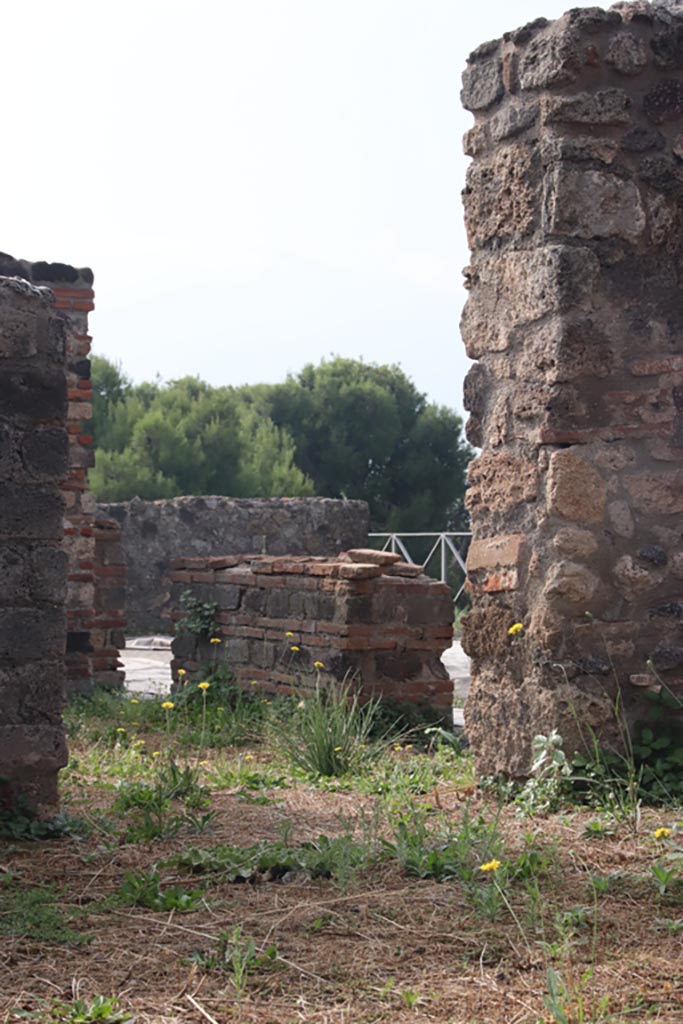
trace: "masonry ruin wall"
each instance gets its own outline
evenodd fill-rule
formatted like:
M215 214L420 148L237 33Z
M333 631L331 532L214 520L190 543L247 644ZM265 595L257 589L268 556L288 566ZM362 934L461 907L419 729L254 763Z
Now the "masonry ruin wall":
M331 558L250 556L176 559L172 573L174 606L173 617L180 630L173 642L173 670L176 686L198 683L206 667L227 666L239 686L259 688L257 692L287 694L334 683L353 686L363 698L373 697L432 708L450 722L454 688L439 657L452 642L453 599L449 587L424 575L419 566L402 562L398 555L358 548ZM181 627L188 612L181 607L180 598L187 590L199 601L216 605L215 621L209 637ZM181 681L178 669L187 673Z
M15 278L0 277L0 710L0 811L8 806L46 812L57 805L57 771L66 764L67 754L61 715L65 697L65 661L67 557L63 549L64 498L61 485L68 468L67 391L65 366L67 321L55 311L52 293Z
M368 505L364 502L319 498L238 499L220 496L205 496L146 501L136 498L128 502L99 505L100 514L121 526L122 551L128 570L128 577L125 614L130 632L168 632L171 612L171 564L177 557L222 556L253 552L276 555L337 555L341 550L366 544L369 525Z
M36 286L49 288L53 295L54 307L61 315L65 333L65 368L67 387L66 427L68 436L68 461L60 486L65 499L64 546L68 559L66 661L68 694L87 693L97 686L121 687L123 680L118 651L124 644L125 567L117 523L100 515L93 495L88 492L88 469L94 465L93 438L87 427L92 415L92 393L89 359L91 340L88 330L88 314L94 309L93 272L87 268L79 269L62 263L31 262L0 253L0 274L21 278Z
M668 7L638 1L610 9L575 9L553 23L540 19L474 51L463 77L463 103L476 120L464 143L471 160L464 196L466 224L472 253L462 331L469 356L476 361L465 383L469 441L484 450L471 466L468 502L474 536L467 563L474 608L465 623L464 645L472 660L472 689L464 715L478 770L522 775L529 770L532 735L558 729L570 749L580 747L592 729L603 742L619 743L618 704L632 722L641 712L643 690L683 687L683 230L683 19ZM515 622L524 625L521 634L507 634Z

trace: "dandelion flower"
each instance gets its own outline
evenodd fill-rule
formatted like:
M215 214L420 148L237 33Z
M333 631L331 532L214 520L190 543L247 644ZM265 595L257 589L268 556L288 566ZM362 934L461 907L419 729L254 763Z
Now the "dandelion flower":
M198 688L203 691L207 691L210 687L210 683L206 681L198 683Z
M285 634L285 635L287 638L291 638L294 636L293 632L289 631L288 630Z
M151 755L155 758L159 757L161 752L159 751L153 751Z
M187 674L185 669L181 668L177 671L178 676L183 676Z
M253 678L250 682L250 685L254 686L258 685L258 681L254 679Z
M393 746L393 748L396 752L397 751L401 750L401 746L399 743L395 743Z
M203 761L199 761L199 766L205 766L209 763L208 762L207 760L201 760Z
M655 839L663 839L668 838L671 834L671 829L666 827L660 827L655 830L654 835Z
M492 860L480 866L479 870L483 872L495 871L501 866L501 862L496 859L492 859Z
M130 704L135 705L139 704L139 700L134 698L133 697L130 701Z
M254 759L254 755L252 754L246 754L244 759L246 760L244 761L250 761Z
M522 633L524 627L522 623L518 622L512 625L508 630L508 635L512 636L516 636Z
M116 729L117 734L118 733L125 733L126 731L126 729L122 727L120 727Z
M221 644L222 642L221 638L216 637L212 637L210 640L211 645L212 644Z
M316 669L322 669L325 667L323 662L319 661L315 661L313 664Z
M161 705L162 708L166 710L170 710L174 708L174 703L170 701L164 701Z
M296 653L300 651L300 647L296 645L292 645L290 648L291 651Z

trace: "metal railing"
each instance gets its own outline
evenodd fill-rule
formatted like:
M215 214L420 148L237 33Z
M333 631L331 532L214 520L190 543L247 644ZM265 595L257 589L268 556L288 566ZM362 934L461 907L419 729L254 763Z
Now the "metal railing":
M405 561L414 564L420 564L426 573L433 575L452 586L455 593L454 601L456 605L464 590L466 579L466 554L471 532L415 532L413 533L370 533L368 538L383 542L381 550L400 554ZM421 560L414 559L407 544L412 544L414 551L416 542L420 547L429 549L427 557ZM427 545L420 544L418 539L427 540ZM454 568L456 581L455 586L452 582ZM435 561L438 572L433 572Z

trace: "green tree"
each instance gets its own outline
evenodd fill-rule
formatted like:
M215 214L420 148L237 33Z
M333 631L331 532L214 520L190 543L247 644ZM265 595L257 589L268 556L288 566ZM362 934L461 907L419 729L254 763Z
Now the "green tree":
M100 500L125 500L135 495L150 499L186 494L222 494L240 497L256 497L313 494L313 485L294 463L294 444L289 434L245 402L237 388L214 388L193 376L165 384L132 385L113 364L101 359L94 366L94 391L99 397L93 411L97 463L90 476L91 488Z
M265 385L244 389L254 404L268 414L275 424L289 432L295 442L297 466L313 481L317 494L333 497L362 498L369 502L373 528L389 530L437 530L464 525L462 506L465 484L465 469L472 452L462 438L462 422L449 408L430 404L399 367L373 364L337 357L316 366L310 364L280 385Z

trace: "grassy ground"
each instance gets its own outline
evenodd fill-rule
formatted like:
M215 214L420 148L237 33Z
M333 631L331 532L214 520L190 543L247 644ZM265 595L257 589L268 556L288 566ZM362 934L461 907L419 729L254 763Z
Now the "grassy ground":
M631 793L595 789L590 807L574 805L552 778L514 802L475 787L469 757L435 732L388 737L389 723L358 722L347 736L338 721L327 751L340 775L323 777L295 753L315 747L317 726L308 707L236 697L217 682L203 692L190 687L164 709L162 702L103 697L69 710L71 764L62 774L62 818L53 823L53 837L21 818L6 819L0 857L0 1019L112 1024L117 1021L269 1024L433 1021L457 1024L683 1022L683 846L676 807L641 809Z

